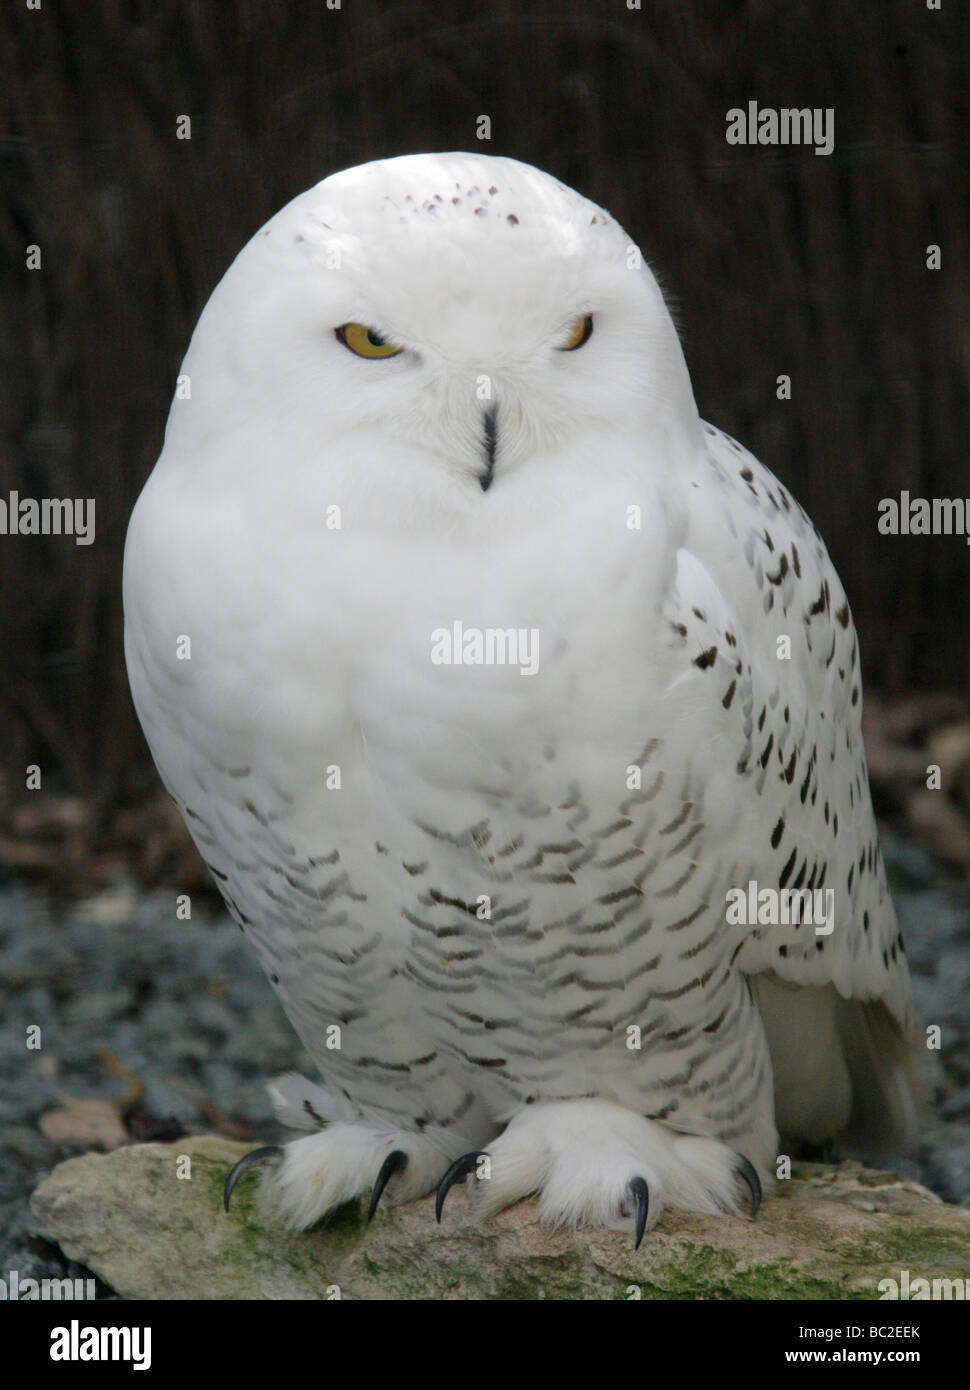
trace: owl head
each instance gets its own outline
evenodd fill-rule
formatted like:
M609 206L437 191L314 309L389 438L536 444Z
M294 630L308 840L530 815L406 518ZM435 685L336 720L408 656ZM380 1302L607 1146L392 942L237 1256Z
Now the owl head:
M689 452L699 426L683 355L660 289L636 246L610 215L551 176L513 159L463 153L404 155L335 173L285 206L246 245L215 290L200 320L182 371L191 382L191 402L175 402L166 446L188 458L221 430L212 466L232 470L234 444L226 420L246 439L246 468L270 470L282 455L309 477L324 473L338 486L364 486L390 500L413 495L459 511L488 505L498 493L544 475L563 488L608 466L635 472L648 454L673 467Z

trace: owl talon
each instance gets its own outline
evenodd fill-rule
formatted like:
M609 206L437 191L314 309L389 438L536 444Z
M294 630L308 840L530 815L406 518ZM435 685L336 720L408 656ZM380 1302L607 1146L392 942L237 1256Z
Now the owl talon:
M762 1192L761 1184L757 1172L745 1155L737 1154L737 1175L743 1179L749 1190L751 1199L751 1218L755 1217L761 1204Z
M435 1208L436 1221L440 1224L444 1201L450 1189L455 1182L474 1171L483 1155L481 1151L471 1151L461 1156L452 1163L442 1178L437 1190Z
M253 1165L272 1157L281 1157L284 1151L281 1146L263 1146L249 1152L240 1159L233 1167L227 1177L224 1189L224 1209L227 1213L230 1209L230 1198L234 1187L241 1176Z
M639 1176L631 1180L629 1187L636 1203L635 1216L635 1250L639 1248L645 1231L649 1207L649 1191L646 1180Z
M391 1177L397 1173L405 1170L408 1163L408 1156L402 1149L396 1149L387 1155L381 1167L374 1185L368 1211L368 1221L372 1220L382 1195Z

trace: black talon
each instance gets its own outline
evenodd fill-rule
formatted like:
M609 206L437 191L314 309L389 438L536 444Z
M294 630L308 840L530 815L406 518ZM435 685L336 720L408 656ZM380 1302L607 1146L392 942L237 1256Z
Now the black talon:
M639 1176L630 1181L630 1190L636 1201L635 1222L635 1250L639 1248L645 1231L649 1207L649 1193L647 1184L644 1178Z
M444 1201L450 1189L456 1181L475 1170L480 1159L485 1156L479 1151L472 1151L461 1156L452 1163L442 1178L437 1191L435 1209L436 1220L440 1225Z
M395 1173L404 1171L408 1163L408 1156L403 1150L395 1149L387 1155L382 1165L374 1185L368 1212L368 1221L372 1220L382 1195L390 1179Z
M762 1188L757 1172L751 1163L744 1155L736 1154L737 1162L736 1173L741 1177L748 1187L751 1198L751 1218L755 1217L760 1206L762 1197Z
M283 1148L279 1146L264 1146L251 1151L242 1157L232 1168L226 1180L224 1190L224 1209L227 1213L230 1209L230 1198L234 1187L241 1176L253 1165L271 1157L277 1157L283 1154Z

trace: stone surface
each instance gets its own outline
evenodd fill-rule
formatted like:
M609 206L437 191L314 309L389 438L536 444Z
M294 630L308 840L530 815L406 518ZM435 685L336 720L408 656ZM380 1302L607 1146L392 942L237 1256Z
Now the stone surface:
M536 1224L534 1202L525 1202L480 1225L464 1191L451 1192L441 1226L435 1225L432 1198L395 1208L383 1206L368 1226L363 1202L346 1205L325 1225L295 1236L264 1224L254 1207L257 1174L250 1171L236 1186L231 1214L222 1211L222 1189L227 1170L250 1147L212 1136L193 1136L168 1144L144 1144L71 1159L58 1166L33 1194L32 1210L67 1256L92 1269L122 1297L149 1299L615 1299L641 1298L713 1299L876 1299L881 1278L970 1278L970 1211L946 1204L920 1185L848 1162L836 1167L796 1163L791 1180L776 1183L756 1219L665 1214L636 1253L629 1234L596 1230L550 1231ZM178 1178L179 1162L191 1161L191 1178Z
M889 704L882 703L876 694L868 696L862 718L870 780L878 813L901 814L911 836L950 867L970 874L970 719L964 702L953 696L928 694ZM930 767L939 767L939 785L927 787Z
M72 1143L108 1150L124 1146L128 1141L128 1135L116 1105L108 1101L95 1098L77 1098L62 1093L63 1107L42 1114L38 1123L42 1134L53 1142L61 1144Z
M965 809L970 809L970 723L946 724L934 732L927 742L928 761L940 767L942 788Z
M970 870L970 818L955 801L941 790L922 789L913 793L906 802L907 823L914 836L933 853L954 867L966 872Z

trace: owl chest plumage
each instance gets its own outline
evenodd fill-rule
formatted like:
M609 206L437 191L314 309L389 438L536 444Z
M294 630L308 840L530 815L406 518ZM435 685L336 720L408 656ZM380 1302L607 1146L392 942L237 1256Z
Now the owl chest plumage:
M303 1039L329 1071L353 1072L379 1041L386 1051L396 1015L402 1036L418 1017L428 1047L441 1048L457 1072L480 1069L496 1099L578 1085L588 1070L627 1072L626 1028L669 1033L676 1003L658 997L657 979L673 992L701 975L689 951L703 925L691 864L705 845L701 798L689 796L690 768L675 744L649 733L670 723L664 692L675 656L644 601L638 550L618 558L613 537L588 547L583 575L518 582L507 570L491 592L454 580L451 595L430 557L404 594L386 581L343 609L335 598L332 631L293 643L286 685L258 684L260 671L280 662L276 627L254 628L229 667L200 673L179 696L174 742L157 708L142 710L155 755L229 904L244 927ZM248 752L236 765L217 746L228 739L224 712L236 703L239 725L231 741ZM712 975L699 986L713 1017L723 979ZM610 599L608 616L592 614L586 599L591 584ZM343 1029L341 1055L321 1055L331 1025ZM661 936L678 918L687 918L675 941ZM576 1062L562 1069L564 1041Z

